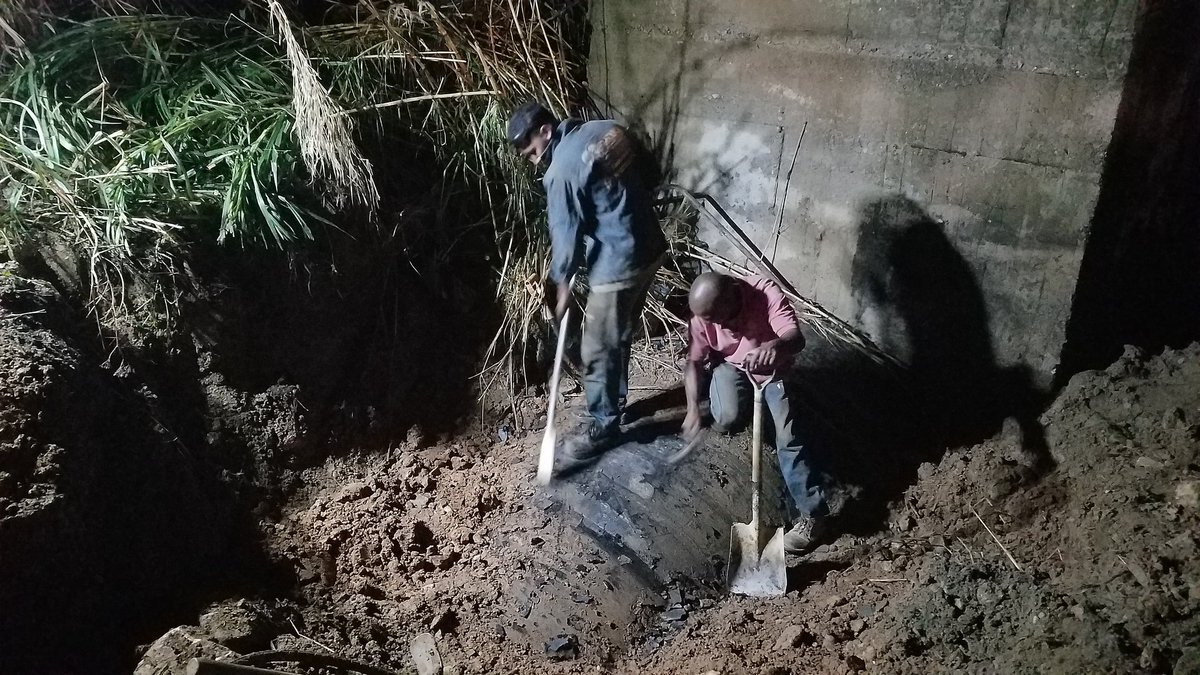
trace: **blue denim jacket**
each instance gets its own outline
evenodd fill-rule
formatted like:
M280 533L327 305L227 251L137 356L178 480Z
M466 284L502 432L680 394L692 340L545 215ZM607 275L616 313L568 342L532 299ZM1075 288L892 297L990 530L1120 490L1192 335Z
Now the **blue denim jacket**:
M652 205L652 188L639 173L637 147L627 130L610 120L583 122L568 119L559 124L550 145L550 165L543 180L548 200L548 215L552 257L549 275L554 283L563 283L582 266L588 267L588 280L592 290L618 290L636 283L641 273L657 261L666 249L666 242Z

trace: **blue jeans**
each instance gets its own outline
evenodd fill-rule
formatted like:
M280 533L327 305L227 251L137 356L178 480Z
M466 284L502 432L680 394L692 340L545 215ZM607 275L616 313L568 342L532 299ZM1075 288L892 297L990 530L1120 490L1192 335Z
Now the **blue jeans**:
M620 415L628 394L628 378L630 354L634 335L650 286L654 278L654 270L649 270L632 287L614 291L590 292L585 307L583 333L580 346L583 371L583 380L588 410L593 419L593 433L605 435L618 432Z
M829 479L819 465L815 450L805 445L798 436L798 424L786 387L780 380L767 385L763 393L765 407L774 421L776 451L783 479L797 510L802 514L813 516L823 516L828 514L825 491ZM728 363L722 363L713 369L709 390L710 408L714 423L728 429L740 423L752 413L753 391L747 375Z

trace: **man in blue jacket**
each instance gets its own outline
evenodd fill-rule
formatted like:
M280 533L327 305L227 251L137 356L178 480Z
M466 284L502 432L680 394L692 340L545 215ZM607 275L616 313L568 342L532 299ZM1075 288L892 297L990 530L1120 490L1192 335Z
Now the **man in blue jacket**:
M628 366L634 330L651 283L666 251L666 242L651 203L654 186L644 170L638 145L626 129L610 120L583 122L573 119L559 120L538 102L529 102L516 109L509 120L508 138L520 154L536 166L546 166L543 182L547 194L551 257L549 277L556 287L555 315L561 320L571 300L571 281L576 272L586 266L590 292L586 301L581 351L587 407L592 419L587 431L564 442L564 451L572 460L592 460L615 443L628 386Z

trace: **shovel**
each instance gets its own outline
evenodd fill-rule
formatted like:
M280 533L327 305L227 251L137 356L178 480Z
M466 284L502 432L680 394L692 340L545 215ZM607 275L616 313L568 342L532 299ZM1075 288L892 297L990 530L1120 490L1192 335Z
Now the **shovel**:
M756 597L780 596L786 594L786 563L783 528L777 528L763 549L759 546L764 538L760 518L760 503L763 395L766 383L760 385L750 378L754 389L754 401L752 441L752 486L751 523L733 523L731 530L729 560L727 570L727 586L730 593Z
M555 449L557 442L557 436L555 424L555 414L558 398L558 389L560 380L562 363L564 355L570 308L564 314L561 321L550 384L549 400L547 414L547 421L540 450L538 467L536 479L537 484L545 486L550 484L555 455Z

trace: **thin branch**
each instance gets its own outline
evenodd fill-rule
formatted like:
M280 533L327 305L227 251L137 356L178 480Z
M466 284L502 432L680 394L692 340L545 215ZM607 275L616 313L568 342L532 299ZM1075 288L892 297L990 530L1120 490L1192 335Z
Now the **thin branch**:
M449 99L485 95L495 95L500 93L494 90L474 90L476 91L442 93L438 94L428 94L410 97L361 107L340 112L343 115L400 106L410 103L431 100Z
M971 511L987 532L1004 553L1016 570L1021 571L1023 570L1009 551L990 528L983 520L973 507L969 507Z

